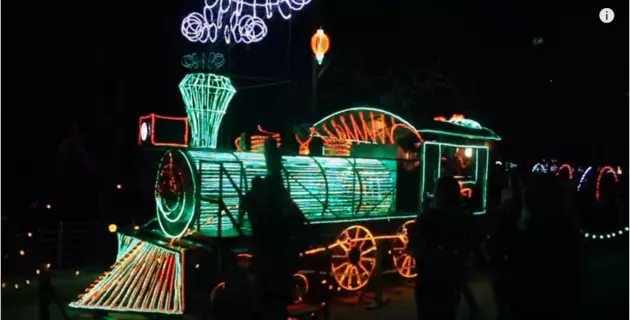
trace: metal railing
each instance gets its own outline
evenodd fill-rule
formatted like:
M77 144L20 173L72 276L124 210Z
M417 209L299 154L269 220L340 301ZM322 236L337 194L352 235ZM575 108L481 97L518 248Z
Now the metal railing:
M70 269L92 267L101 268L114 262L116 257L117 239L114 232L108 230L109 223L102 221L61 221L42 224L37 228L33 227L11 226L3 230L3 237L6 242L3 243L3 267L8 266L5 270L15 274L32 273L42 265L50 264L55 269Z

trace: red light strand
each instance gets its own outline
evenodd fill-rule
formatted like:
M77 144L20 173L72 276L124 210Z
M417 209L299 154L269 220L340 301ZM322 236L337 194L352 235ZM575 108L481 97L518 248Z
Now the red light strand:
M472 196L472 189L464 186L460 181L458 181L460 188L460 195L469 198L473 197Z
M568 170L569 174L569 180L572 180L573 178L573 171L572 167L568 164L567 165L566 163L561 165L556 173L557 178L559 176L560 176L562 170L564 169Z
M234 141L234 142L236 149L237 152L244 152L244 151L240 146L240 144L242 137L238 136L240 137L237 137Z
M141 130L143 121L147 119L151 119L150 138L151 145L156 146L181 147L188 147L189 139L189 123L187 117L179 117L163 116L152 113L151 114L144 116L139 117L138 138L138 144L141 145L142 143L142 139ZM184 143L168 142L159 142L155 140L155 127L156 119L170 120L177 121L183 121L185 125L184 139Z
M326 133L326 137L314 129L316 134L324 139L325 143L328 140L351 140L357 142L367 142L385 144L392 144L396 143L395 138L395 130L400 127L410 130L422 143L423 140L420 134L404 123L397 123L394 117L389 116L391 124L388 125L387 117L384 113L376 115L375 112L369 112L369 121L366 121L363 111L358 112L359 122L358 124L354 115L350 113L348 121L344 115L340 115L321 125L321 129ZM328 128L328 123L332 128L332 130Z
M271 132L263 129L260 124L257 127L257 130L264 135L252 135L250 139L251 145L251 152L264 152L264 144L266 139L270 137L274 138L277 142L277 146L280 147L281 145L281 135L278 133Z
M299 145L299 154L302 155L306 156L310 155L310 144L314 136L315 130L314 128L311 128L310 134L308 138L304 141L301 140L297 134L295 134L295 138Z
M596 200L599 200L600 196L600 186L601 180L604 174L609 172L612 173L616 184L617 182L618 184L618 177L614 169L610 166L603 166L605 167L601 168L597 179L596 190Z

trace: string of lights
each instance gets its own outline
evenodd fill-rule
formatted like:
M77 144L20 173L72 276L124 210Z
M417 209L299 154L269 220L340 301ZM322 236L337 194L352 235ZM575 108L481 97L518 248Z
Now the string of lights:
M183 273L184 257L183 252L166 249L144 241L134 240L128 236L124 236L118 241L129 242L125 247L126 251L118 253L123 256L106 272L94 281L76 301L71 302L69 306L74 308L93 309L117 311L128 311L148 313L183 314L185 304L184 295Z

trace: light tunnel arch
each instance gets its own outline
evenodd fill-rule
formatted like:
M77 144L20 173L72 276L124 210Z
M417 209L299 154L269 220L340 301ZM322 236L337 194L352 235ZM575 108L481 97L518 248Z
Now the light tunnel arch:
M569 176L569 180L572 180L574 176L573 171L573 169L569 164L565 163L561 165L556 172L556 177L559 177L564 169L565 170L568 172Z
M599 174L597 179L596 190L596 200L599 200L600 196L600 189L601 181L605 173L611 173L613 176L615 183L618 183L619 181L617 174L614 169L610 166L605 166L600 169Z

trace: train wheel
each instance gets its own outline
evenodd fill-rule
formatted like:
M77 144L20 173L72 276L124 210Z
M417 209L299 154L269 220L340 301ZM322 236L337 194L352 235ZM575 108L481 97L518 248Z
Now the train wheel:
M226 283L224 282L219 282L213 289L211 292L210 296L210 300L211 304L213 303L216 298L225 288Z
M359 225L355 225L347 228L341 232L337 239L336 243L329 247L332 253L331 270L338 285L345 290L352 291L363 288L368 282L375 268L377 261L376 257L377 249L376 241L370 231L364 227Z
M415 223L415 220L409 220L402 225L398 232L399 237L395 239L393 244L392 251L392 255L394 266L400 275L406 278L413 278L417 277L417 273L415 272L416 262L415 258L409 254L405 250L407 249L409 241L408 236L408 228L411 224Z
M309 289L309 283L308 278L304 275L300 273L293 274L293 283L295 287L293 294L293 302L297 304L298 303L302 303L306 297L308 293Z
M241 267L248 268L251 266L252 261L252 255L248 253L240 253L236 255L236 257L237 265Z

